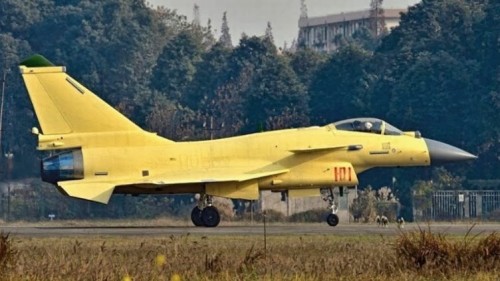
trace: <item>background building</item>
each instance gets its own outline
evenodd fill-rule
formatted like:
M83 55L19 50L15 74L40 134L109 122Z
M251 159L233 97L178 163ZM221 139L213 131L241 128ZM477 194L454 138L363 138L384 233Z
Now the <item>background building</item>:
M350 37L358 30L365 28L371 31L376 35L380 35L381 31L389 31L399 24L400 16L401 12L406 12L406 9L387 9L376 11L368 10L357 11L310 18L302 16L299 20L299 46L310 48L317 51L331 52L337 49L339 45L339 39Z

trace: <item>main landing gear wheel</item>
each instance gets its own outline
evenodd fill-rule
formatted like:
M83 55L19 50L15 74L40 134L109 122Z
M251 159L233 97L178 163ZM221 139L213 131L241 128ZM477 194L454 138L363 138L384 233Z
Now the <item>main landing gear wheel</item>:
M339 222L339 217L335 214L329 214L327 217L327 221L328 225L332 226L332 227L336 226Z
M201 218L205 227L217 227L220 222L220 216L218 211L216 207L210 206L206 206L203 210L201 214Z
M219 224L221 219L218 210L212 204L212 196L206 194L202 194L201 196L197 198L198 200L197 206L194 207L191 213L191 219L194 225L196 226L215 227Z
M197 226L204 226L204 224L202 218L202 210L197 206L195 206L192 211L191 214L191 219L194 225Z

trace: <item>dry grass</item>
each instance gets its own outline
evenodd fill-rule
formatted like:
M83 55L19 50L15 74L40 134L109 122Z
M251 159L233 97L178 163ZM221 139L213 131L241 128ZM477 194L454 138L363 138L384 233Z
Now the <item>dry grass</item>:
M403 268L418 270L426 275L431 275L438 273L447 276L453 275L457 271L467 273L488 272L493 270L498 270L500 265L500 236L497 232L486 235L469 236L472 229L461 239L456 238L454 239L439 233L433 233L428 229L421 228L417 231L405 233L403 231L397 239L395 250L398 257Z
M267 240L267 251L263 249L262 236L211 236L185 235L165 237L115 237L41 238L4 237L1 243L8 245L12 262L0 276L1 280L180 280L223 280L429 280L497 280L500 275L500 237L496 234L464 239L450 238L422 230L393 237L367 236L342 237L329 235L269 236ZM414 254L426 258L426 263L421 263L412 258ZM458 253L466 253L467 259L457 259ZM466 263L477 258L473 266Z
M9 235L2 232L1 234L0 232L0 276L2 276L8 272L11 268L12 264L13 265L16 254L16 252L13 248L11 240L9 239Z

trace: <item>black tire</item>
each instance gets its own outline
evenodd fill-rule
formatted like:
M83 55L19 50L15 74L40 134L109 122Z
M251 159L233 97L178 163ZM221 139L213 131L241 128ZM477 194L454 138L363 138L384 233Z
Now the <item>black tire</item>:
M329 214L327 218L327 222L329 226L335 227L339 222L339 217L335 214Z
M194 225L197 226L204 226L204 224L201 216L202 212L203 211L199 209L198 206L195 206L192 211L191 214L191 219Z
M204 208L201 214L201 218L205 227L217 227L220 222L220 216L218 211L216 207L211 206L207 206L209 207Z

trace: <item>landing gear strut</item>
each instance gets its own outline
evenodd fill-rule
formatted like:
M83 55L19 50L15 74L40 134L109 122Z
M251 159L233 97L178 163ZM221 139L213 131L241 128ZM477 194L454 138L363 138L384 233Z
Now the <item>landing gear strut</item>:
M197 206L194 207L191 213L191 220L195 226L216 227L220 222L220 215L216 207L212 206L212 196L203 194L198 202Z
M328 209L331 209L331 213L328 215L326 220L328 224L329 225L333 227L337 225L339 222L339 218L337 214L337 209L338 209L334 201L333 188L329 188L325 189L322 189L322 197L324 201L328 201L329 205Z

